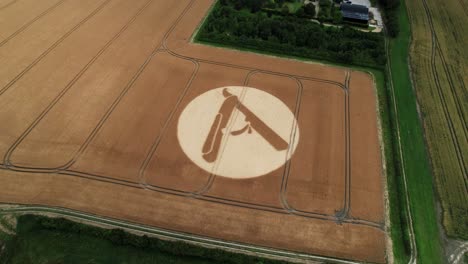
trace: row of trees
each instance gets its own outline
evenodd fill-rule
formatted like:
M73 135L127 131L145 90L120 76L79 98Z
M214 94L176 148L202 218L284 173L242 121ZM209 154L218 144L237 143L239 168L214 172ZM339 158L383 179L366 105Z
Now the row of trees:
M263 10L263 11L275 13L279 15L290 15L291 13L288 7L287 3L294 3L302 0L220 0L221 5L230 6L237 10L246 9L253 13L255 13ZM315 16L315 8L313 4L308 4L303 6L296 12L298 16L303 17L307 15L311 17Z
M299 1L297 0L220 0L221 5L226 6L231 6L238 10L245 8L254 13L256 13L262 10L270 10L285 7L282 11L283 15L289 14L288 6L284 6L284 3ZM397 36L399 32L398 13L398 8L400 4L400 0L378 0L381 8L383 9L383 18L389 35L393 37ZM338 3L342 1L336 0L331 1L327 0L328 1L320 1L321 10L325 11L318 15L319 21L324 22L341 23L341 14L338 10L334 10L333 5L328 5L332 2ZM311 3L300 8L295 14L296 17L303 18L311 18L315 17L315 8ZM281 15L281 12L277 13Z
M343 21L341 12L338 7L335 6L334 2L333 2L329 0L320 0L319 2L320 10L318 16L318 20L321 22L329 22L335 24L339 24Z
M221 5L225 5L223 6L229 5L233 7L237 10L242 10L240 9L246 8L255 13L256 12L260 11L263 6L269 2L269 0L220 0Z
M120 229L105 229L93 226L86 225L68 220L63 218L49 218L44 216L34 215L23 215L18 218L19 223L18 226L27 226L33 230L40 230L44 229L90 236L110 241L115 245L124 246L130 246L141 249L148 250L156 250L178 256L193 257L212 260L216 263L230 263L234 264L247 263L286 264L287 262L263 258L231 252L213 248L207 248L183 242L170 241L146 236L147 235L140 236L128 233Z
M287 3L292 3L300 1L301 0L269 0L271 1L266 1L266 3L264 5L265 8L275 9L276 8L282 8Z
M352 63L357 65L374 66L380 67L385 64L384 41L382 34L368 33L355 30L349 27L325 27L319 24L292 16L270 16L263 12L252 13L239 11L229 4L223 4L219 2L215 7L198 34L197 39L204 42L209 42L224 45L266 51L273 53L328 60L336 62Z

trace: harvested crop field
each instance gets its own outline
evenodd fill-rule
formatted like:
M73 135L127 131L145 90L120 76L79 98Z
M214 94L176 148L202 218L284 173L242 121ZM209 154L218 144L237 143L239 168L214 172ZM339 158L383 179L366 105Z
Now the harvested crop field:
M192 35L209 10L213 0L165 1L161 0L39 1L19 0L0 9L0 38L0 60L5 67L0 68L0 154L2 158L0 168L0 201L5 203L38 204L71 209L196 235L323 256L373 262L385 262L383 179L378 134L375 90L372 77L361 72L210 47L191 43Z

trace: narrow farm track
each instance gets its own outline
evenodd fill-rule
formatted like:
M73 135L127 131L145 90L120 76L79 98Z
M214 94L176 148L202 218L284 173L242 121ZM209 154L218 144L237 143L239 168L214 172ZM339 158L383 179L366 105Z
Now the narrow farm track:
M286 192L287 193L288 178L290 173L291 160L290 162L290 160L286 163L281 184L280 199L284 209L290 212L294 211L296 209L294 209L288 204ZM297 83L299 88L299 92L297 93L296 104L296 105L294 113L297 121L299 119L301 103L302 94L304 88L302 83L300 80L294 79ZM295 142L296 138L295 137L296 133L295 132L295 125L293 122L290 137L290 142ZM291 150L292 149L288 149L288 151L287 156Z
M346 92L345 101L345 133L346 137L345 156L345 187L346 185L345 192L345 198L343 211L339 212L338 217L339 219L340 217L344 218L348 216L351 204L351 168L350 170L351 164L351 135L350 124L351 120L350 115L350 99L349 92L350 88L349 86L351 75L349 71L347 71L345 81L345 94Z

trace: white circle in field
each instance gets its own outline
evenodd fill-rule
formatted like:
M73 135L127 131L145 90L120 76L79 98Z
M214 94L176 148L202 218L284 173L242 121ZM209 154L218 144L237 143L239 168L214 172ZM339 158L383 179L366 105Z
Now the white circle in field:
M299 141L299 129L294 115L286 104L276 97L264 91L254 88L239 86L230 86L210 90L193 99L185 108L179 117L177 130L179 144L186 155L197 165L206 171L221 176L238 179L251 178L261 176L279 168L288 161L293 154Z

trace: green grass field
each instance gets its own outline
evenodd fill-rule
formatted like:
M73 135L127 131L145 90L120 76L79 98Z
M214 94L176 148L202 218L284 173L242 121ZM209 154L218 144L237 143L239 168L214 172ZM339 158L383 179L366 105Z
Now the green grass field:
M390 56L392 77L398 112L398 121L400 128L400 133L404 167L407 177L407 182L418 253L418 263L442 263L442 251L437 224L435 201L435 193L433 189L433 181L427 155L421 122L418 115L416 101L416 96L413 91L408 66L408 52L410 41L411 32L408 18L405 7L403 2L400 8L400 33L398 37L390 41Z

